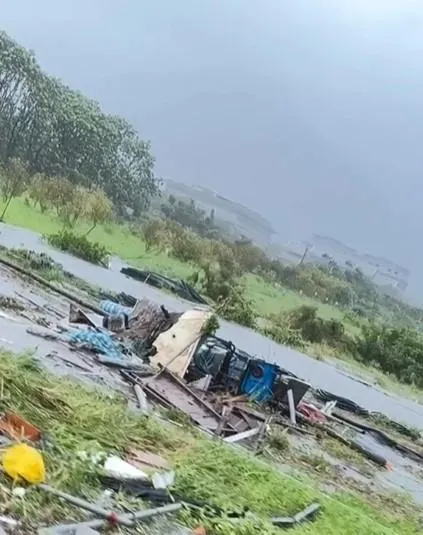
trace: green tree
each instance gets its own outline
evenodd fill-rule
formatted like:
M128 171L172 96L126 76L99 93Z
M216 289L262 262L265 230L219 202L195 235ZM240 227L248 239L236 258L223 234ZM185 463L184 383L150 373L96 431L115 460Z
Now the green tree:
M48 179L46 191L47 196L45 200L55 211L57 215L62 222L65 228L73 228L77 222L86 212L86 207L88 192L86 189L80 186L75 186L68 180L64 178L56 177Z
M0 217L0 220L3 221L12 199L23 194L28 185L29 177L27 168L18 158L11 158L2 170L1 185L1 190L4 203L3 211Z
M44 173L49 176L68 177L74 185L102 188L121 214L125 214L125 209L130 207L136 215L148 206L153 196L157 194L159 182L154 173L154 159L151 154L150 144L140 139L133 127L123 119L105 114L97 103L88 99L79 92L71 89L42 71L33 55L15 42L2 31L0 37L0 162L6 163L10 158L18 158L27 162L30 173Z
M75 188L72 188L72 193L68 201L69 202L65 202L60 213L61 218L65 227L69 228L73 228L79 220L84 216L86 212L87 200L87 190L84 188L79 186Z
M38 206L43 214L48 208L49 206L49 193L51 185L51 179L42 173L38 173L32 178L30 186L28 191L29 197L33 202L35 207Z
M269 273L271 269L271 263L264 251L257 246L253 244L251 239L244 237L234 242L232 246L235 256L240 266L247 272L254 272Z
M92 225L85 235L87 235L91 233L99 223L103 223L109 220L112 215L112 203L106 196L103 190L97 189L88 193L85 199L86 206L84 215L86 219L92 222Z

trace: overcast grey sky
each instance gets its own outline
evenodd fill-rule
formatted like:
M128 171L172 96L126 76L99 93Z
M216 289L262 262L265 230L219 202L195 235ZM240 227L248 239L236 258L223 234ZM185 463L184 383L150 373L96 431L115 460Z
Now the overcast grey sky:
M387 256L413 269L417 280L423 269L422 232L423 176L423 2L410 0L40 0L0 1L2 28L35 53L44 68L99 101L107 111L124 115L137 127L143 137L151 139L159 176L208 186L265 214L285 238L307 237L313 232L329 234L362 250Z

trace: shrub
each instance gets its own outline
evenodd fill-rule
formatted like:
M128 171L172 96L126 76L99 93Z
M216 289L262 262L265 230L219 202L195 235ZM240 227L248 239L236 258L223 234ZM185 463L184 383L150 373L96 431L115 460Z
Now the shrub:
M267 436L267 443L271 449L281 452L286 452L290 450L290 442L286 432L277 428L272 428Z
M145 243L146 250L149 251L155 247L159 247L162 243L160 239L161 235L164 230L164 223L158 219L154 219L143 225L142 230L142 237Z
M317 308L308 306L301 306L291 311L268 317L269 323L262 332L277 342L299 348L303 348L306 343L324 343L331 347L340 349L350 353L352 349L352 340L345 332L344 325L340 322L334 319L324 320L317 315Z
M207 296L215 302L221 301L227 298L230 294L235 283L233 277L225 278L221 272L220 267L217 263L206 265L204 265L203 269L195 271L188 279L198 289L200 293Z
M306 341L314 343L322 343L324 336L323 320L317 316L317 308L309 306L301 306L291 311L287 314L289 326L293 329L300 331L302 338Z
M77 235L66 230L64 230L56 234L49 235L47 238L49 244L60 249L92 263L106 265L109 254L108 250L102 245L96 242L90 242L86 236Z
M208 241L202 239L191 231L183 228L177 225L173 225L170 248L170 255L181 261L196 264L200 263L205 254L204 241Z
M231 285L231 289L226 298L222 298L217 301L216 313L220 315L229 321L232 321L250 328L256 328L256 314L254 310L253 303L245 297L245 289L239 284Z
M243 271L254 273L270 274L271 270L271 262L264 251L257 246L253 244L251 240L243 239L235 242L231 247L238 265L239 264Z
M204 255L208 240L204 240L193 232L172 221L165 221L154 219L142 225L142 237L145 243L147 252L154 248L159 251L165 252L183 262L198 263Z
M376 365L386 372L394 375L401 381L423 387L423 337L416 330L407 328L397 328L377 325L371 322L370 324L363 326L361 336L357 337L355 341L355 357L366 364Z
M220 326L218 318L215 314L212 314L203 326L202 330L202 334L206 334L210 336L215 336L217 331L219 330Z
M284 322L276 323L273 322L261 329L263 335L270 338L279 344L285 345L299 349L304 349L305 345L306 345L304 339L303 339L299 330L293 329Z

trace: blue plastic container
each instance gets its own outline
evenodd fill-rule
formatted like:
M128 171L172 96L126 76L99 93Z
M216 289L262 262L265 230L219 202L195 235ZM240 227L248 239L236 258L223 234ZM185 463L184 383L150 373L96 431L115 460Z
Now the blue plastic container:
M107 300L100 301L100 307L107 315L112 316L124 316L124 315L128 316L132 312L132 308L125 307L115 302Z
M240 386L240 393L247 395L258 402L265 402L271 399L273 394L273 387L281 369L275 364L271 364L261 360L251 360L248 365L246 372Z

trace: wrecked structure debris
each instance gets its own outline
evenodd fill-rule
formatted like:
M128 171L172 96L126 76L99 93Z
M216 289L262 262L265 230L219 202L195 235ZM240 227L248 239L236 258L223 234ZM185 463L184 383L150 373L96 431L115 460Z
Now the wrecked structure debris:
M157 399L162 399L165 404L170 408L175 408L188 415L198 425L213 432L217 430L221 417L214 409L191 389L180 379L166 368L162 368L157 374L150 378L146 378L142 380L142 385L147 394L150 392Z
M120 365L123 378L133 384L139 406L148 414L148 400L155 404L180 411L206 432L220 437L228 443L258 441L266 432L269 414L278 415L278 421L287 427L301 425L322 426L328 435L355 450L378 465L389 468L389 463L385 458L352 439L347 438L327 424L336 420L338 424L353 425L340 418L332 417L330 413L339 401L342 409L363 415L365 411L349 401L334 397L320 390L314 391L309 384L277 365L255 357L236 347L230 342L203 332L210 313L207 309L191 309L182 314L172 316L163 309L144 300L136 303L132 308L123 306L115 302L106 301L101 304L102 310L114 316L125 316L124 330L114 334L119 336L119 343L137 340L148 340L150 351L141 355L151 368L140 374L134 366ZM316 406L315 399L330 401L328 410ZM390 441L382 434L377 435L386 443ZM312 396L313 403L305 402L305 398ZM256 403L256 409L251 409L251 402ZM408 447L402 450L412 455ZM366 432L374 432L368 427Z
M100 315L82 306L72 306L68 318L36 329L68 346L77 354L85 355L85 363L104 363L115 376L124 378L129 387L125 391L132 402L136 400L145 420L170 416L154 409L160 405L182 413L200 429L217 441L248 448L251 453L267 455L266 439L275 428L291 433L312 434L333 430L338 435L336 439L351 448L351 435L344 433L348 423L351 433L357 428L355 420L347 423L345 411L349 404L338 400L322 398L309 384L276 365L249 354L227 341L203 332L210 313L206 308L196 308L181 314L172 314L149 301L114 297L99 302ZM174 492L171 481L172 465L164 460L152 459L149 451L131 455L122 455L122 459L148 476L132 478L109 472L110 465L100 464L102 473L99 479L104 489L145 500L147 509L128 515L117 506L102 506L102 514L78 523L45 528L45 533L78 533L82 530L100 530L114 526L114 512L120 519L140 522L152 515L170 514L186 507L199 507L216 517L228 515L228 511L220 511L206 503L193 503ZM321 508L314 504L301 513L285 517L286 511L274 511L268 521L279 528L296 526L300 521L312 521ZM23 436L38 443L39 438L30 438L30 422L23 423L5 414L9 430L3 430L12 443ZM236 519L251 518L255 511L239 512L232 513ZM363 433L373 433L376 427L370 426ZM99 518L104 512L112 514L110 518ZM403 451L411 456L413 452L409 447ZM364 414L353 411L357 419ZM337 400L337 405L324 405ZM163 509L176 504L176 509ZM134 523L127 530L135 531ZM42 487L37 487L40 493L45 492ZM44 451L41 441L38 449ZM178 473L175 469L174 476L177 481ZM388 464L377 463L386 468Z
M317 400L338 403L337 408L363 416L369 412L350 401L320 390L312 389L310 384L277 365L250 355L230 342L205 332L205 326L212 313L206 308L194 308L181 314L170 313L163 307L144 299L139 300L123 294L119 299L105 299L99 303L102 317L85 313L82 309L71 305L68 324L55 330L30 329L33 334L58 339L80 350L84 349L93 352L98 362L119 369L123 378L133 385L137 400L144 413L148 414L148 402L183 412L197 425L207 431L231 442L230 436L238 436L235 441L251 439L263 432L262 424L266 419L266 411L280 416L284 426L301 424L327 426L330 416L315 404ZM380 466L390 465L384 458L329 428L328 434L361 453ZM390 439L367 428L365 432L371 432L381 440L418 459L420 455ZM251 402L260 409L251 414ZM229 401L224 401L221 396L226 396ZM313 402L304 402L309 397Z

